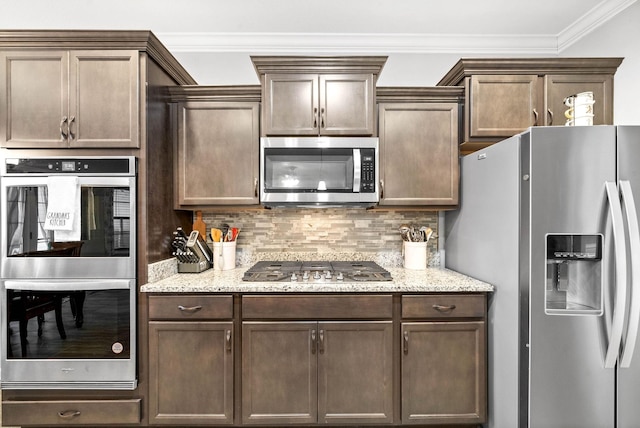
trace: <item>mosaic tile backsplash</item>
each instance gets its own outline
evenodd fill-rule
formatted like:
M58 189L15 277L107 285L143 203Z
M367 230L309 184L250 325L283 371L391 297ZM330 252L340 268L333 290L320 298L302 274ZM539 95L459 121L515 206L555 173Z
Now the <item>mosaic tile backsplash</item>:
M438 212L404 211L375 211L356 208L305 209L275 208L270 210L202 213L208 230L212 227L219 227L224 223L241 228L237 243L237 252L238 264L257 259L266 259L260 255L272 257L274 253L312 253L316 257L337 253L345 255L352 253L370 255L372 260L384 260L385 264L401 265L402 240L399 231L400 224L413 224L430 227L434 232L428 244L428 265L433 266L439 265L438 252Z

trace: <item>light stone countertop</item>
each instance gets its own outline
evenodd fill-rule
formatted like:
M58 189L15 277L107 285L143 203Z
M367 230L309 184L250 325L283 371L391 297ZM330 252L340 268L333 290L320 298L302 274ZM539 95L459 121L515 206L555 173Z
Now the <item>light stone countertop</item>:
M242 281L243 274L250 266L224 271L209 269L199 274L191 273L178 273L156 282L146 284L141 287L141 292L158 293L330 293L405 292L494 292L494 286L472 278L454 271L437 267L431 267L424 270L410 270L402 268L386 268L391 274L393 281L371 282L351 282L331 283L295 282L248 282Z

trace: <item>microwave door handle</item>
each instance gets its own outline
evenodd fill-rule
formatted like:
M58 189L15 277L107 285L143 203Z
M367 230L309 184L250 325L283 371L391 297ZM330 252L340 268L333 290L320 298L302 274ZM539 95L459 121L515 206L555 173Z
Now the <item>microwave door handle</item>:
M353 193L360 193L361 181L361 156L360 149L353 149L354 178L353 183Z
M619 354L619 350L622 337L623 328L626 306L627 288L626 243L624 239L623 220L620 198L616 183L612 182L605 183L607 197L608 199L612 225L614 246L615 282L616 287L611 329L608 346L605 358L605 368L614 368Z
M640 319L640 228L638 222L638 218L632 189L629 181L620 181L620 188L628 224L629 245L630 253L629 258L631 265L631 299L628 322L627 335L620 364L622 368L629 368L630 366L636 344Z

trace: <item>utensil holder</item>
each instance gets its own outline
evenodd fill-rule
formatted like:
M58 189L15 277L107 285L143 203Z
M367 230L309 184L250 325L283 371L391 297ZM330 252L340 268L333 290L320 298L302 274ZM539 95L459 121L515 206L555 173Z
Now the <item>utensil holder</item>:
M235 269L236 265L236 241L232 241L228 242L213 242L213 261L215 270L228 270Z
M425 270L427 266L427 242L417 242L403 241L403 246L402 251L404 259L404 268L415 270Z

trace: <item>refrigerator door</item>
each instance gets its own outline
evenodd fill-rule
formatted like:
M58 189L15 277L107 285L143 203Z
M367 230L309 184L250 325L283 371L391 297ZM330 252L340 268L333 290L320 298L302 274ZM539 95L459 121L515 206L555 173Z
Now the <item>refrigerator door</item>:
M532 128L529 135L530 185L529 318L529 428L581 427L608 428L615 426L615 369L604 369L604 355L607 347L610 291L605 290L613 281L613 253L608 206L605 191L605 182L616 182L616 150L615 127L605 126ZM568 301L570 292L579 297L579 290L588 285L588 306ZM565 306L560 303L549 304L549 295L564 293L567 299ZM558 247L548 253L554 238L559 239ZM572 249L566 251L556 249L570 242ZM577 251L582 240L587 251ZM523 138L523 157L527 148ZM555 260L566 256L568 261Z
M617 428L636 428L640 420L640 409L637 398L640 392L640 340L636 343L634 352L631 353L630 345L634 338L630 336L637 334L636 326L637 319L634 315L640 296L640 278L631 270L631 285L630 314L623 337L624 338L621 355L621 363L618 369L617 390L618 403ZM635 201L635 211L640 213L640 169L637 164L640 159L640 127L636 126L617 126L618 164L618 177L620 181L628 181ZM630 253L630 263L639 263L640 254ZM638 236L630 236L630 240L640 239ZM632 252L633 246L629 246Z

